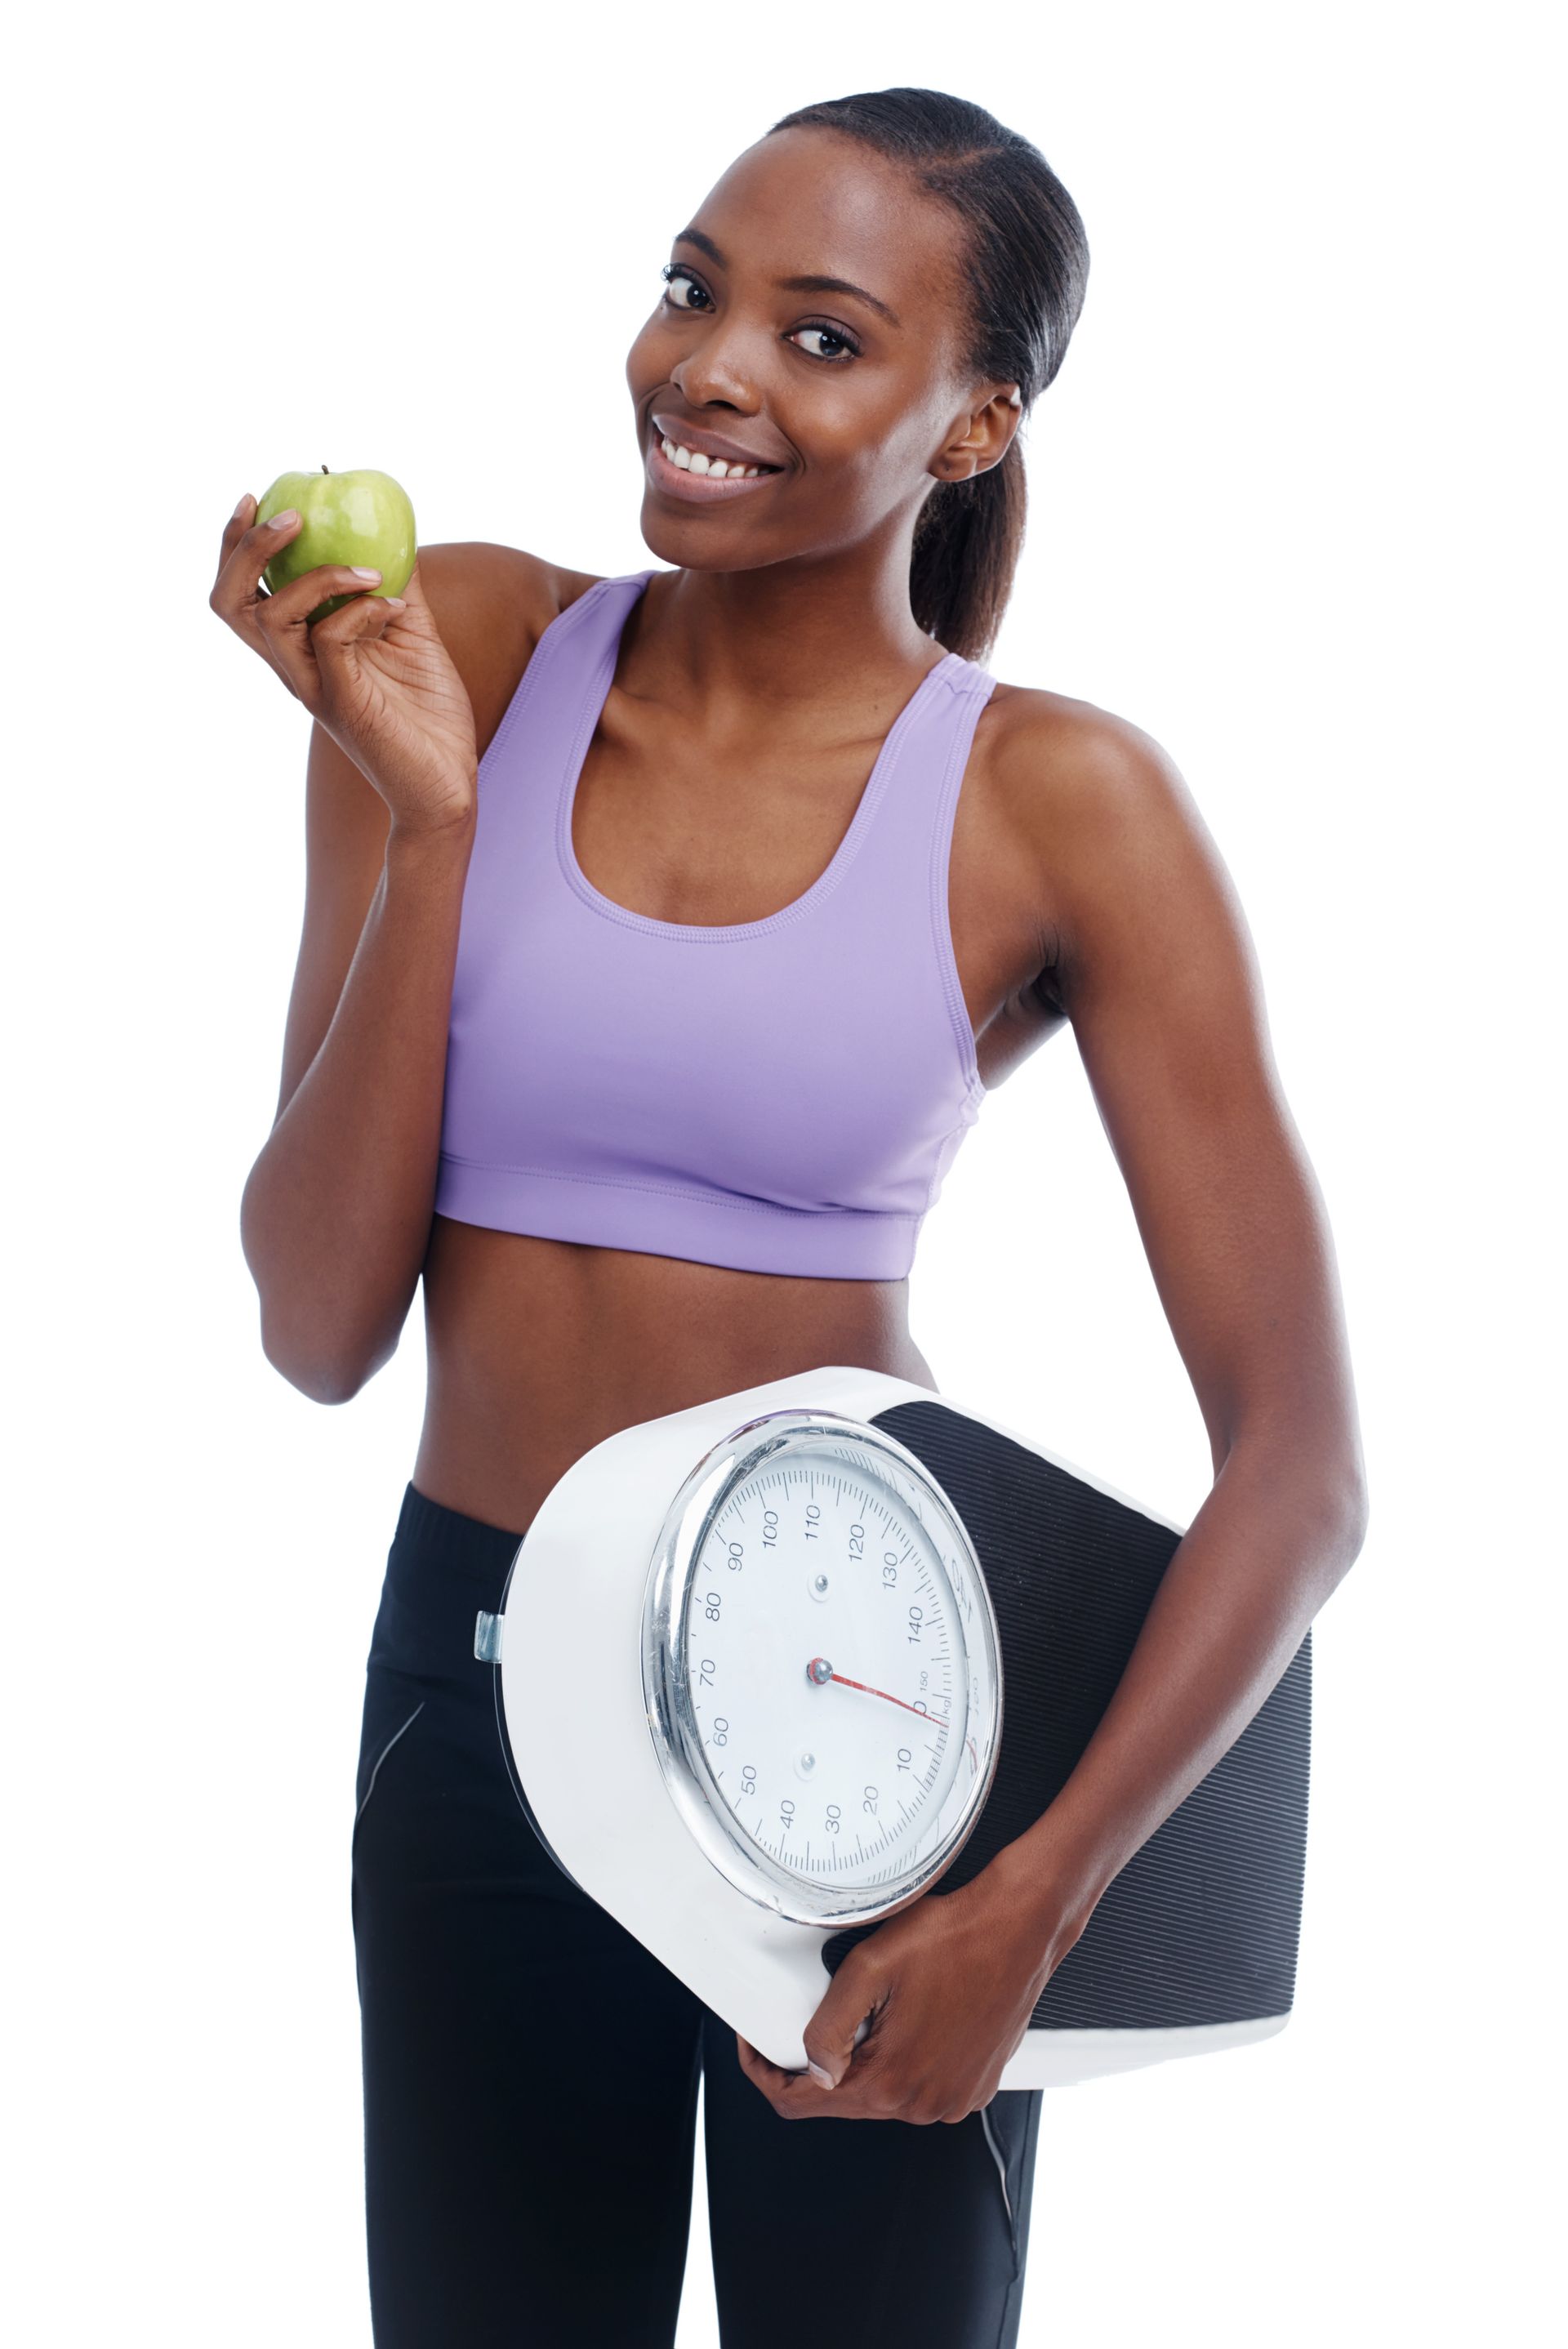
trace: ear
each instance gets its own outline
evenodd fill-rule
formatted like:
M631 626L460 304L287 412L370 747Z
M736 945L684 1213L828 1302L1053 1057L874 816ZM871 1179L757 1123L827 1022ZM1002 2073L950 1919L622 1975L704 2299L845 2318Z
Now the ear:
M939 481L960 481L988 470L1002 460L1023 416L1020 388L1016 383L999 387L978 408L961 415L929 469Z

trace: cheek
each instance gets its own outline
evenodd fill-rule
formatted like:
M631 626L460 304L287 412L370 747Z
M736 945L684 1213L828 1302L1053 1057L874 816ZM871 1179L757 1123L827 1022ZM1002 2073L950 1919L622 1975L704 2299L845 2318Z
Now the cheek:
M626 381L634 398L668 379L673 356L670 350L671 336L659 314L655 312L640 331L628 350L624 370Z
M820 452L823 463L854 469L874 456L877 446L895 420L877 385L850 367L836 370L824 363L803 386L794 386L803 434Z
M933 428L933 402L927 384L913 378L908 368L853 363L841 368L825 363L809 383L810 419L824 444L857 472L922 461Z
M942 438L942 418L917 406L903 406L886 419L878 450L885 465L906 478L923 473Z
M900 502L923 468L928 435L923 426L882 399L870 399L855 387L850 385L826 398L818 411L809 451L824 486L859 514L879 513Z

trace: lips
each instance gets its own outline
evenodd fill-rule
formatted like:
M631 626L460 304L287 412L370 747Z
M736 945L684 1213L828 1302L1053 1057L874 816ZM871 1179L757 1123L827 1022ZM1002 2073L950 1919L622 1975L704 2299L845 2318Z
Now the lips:
M654 412L650 420L656 433L696 452L739 465L755 464L773 470L782 470L779 460L769 460L764 452L733 440L668 412Z
M646 481L652 488L675 502L691 505L738 498L764 492L776 482L789 479L787 469L776 468L749 475L736 471L718 478L684 469L665 454L656 422L648 432L645 469ZM756 459L736 459L725 462L761 462Z

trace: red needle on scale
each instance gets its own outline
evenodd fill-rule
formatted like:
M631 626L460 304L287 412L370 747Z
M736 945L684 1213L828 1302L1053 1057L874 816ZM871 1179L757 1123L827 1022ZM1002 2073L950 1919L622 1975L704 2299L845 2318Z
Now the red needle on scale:
M824 1685L830 1682L861 1690L915 1713L934 1725L945 1729L951 1725L945 1717L932 1714L923 1707L883 1692L834 1671L826 1658L815 1657L809 1661L806 1671L808 1679L815 1685ZM975 1756L973 1741L966 1738L973 1760Z

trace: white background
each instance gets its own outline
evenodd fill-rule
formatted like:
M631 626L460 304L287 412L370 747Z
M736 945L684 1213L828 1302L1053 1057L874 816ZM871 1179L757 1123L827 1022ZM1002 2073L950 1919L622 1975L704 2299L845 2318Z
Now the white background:
M907 81L975 97L1039 143L1084 212L1093 255L1088 304L1063 371L1027 428L1033 524L994 672L1130 716L1178 760L1233 873L1259 948L1278 1064L1332 1215L1355 1352L1374 1504L1363 1557L1319 1620L1313 1834L1295 2016L1264 2047L1049 2096L1040 2137L1023 2343L1534 2341L1547 2325L1559 1942L1550 1919L1562 1551L1549 1485L1562 1308L1547 1130L1560 1029L1561 213L1545 7L1255 6L506 11L67 9L14 36L5 160L14 415L5 468L11 1150L8 1803L10 2112L19 2155L12 2337L46 2343L366 2344L357 2027L346 1872L364 1656L422 1404L421 1330L348 1409L313 1405L265 1364L237 1230L241 1186L269 1127L302 900L304 712L207 609L221 530L237 497L288 468L382 466L410 487L424 542L489 537L606 574L642 564L639 461L621 368L675 233L734 154L799 102ZM1184 1518L1207 1489L1208 1448L1068 1032L991 1097L922 1239L911 1319L942 1387ZM680 2349L717 2340L699 2166Z

